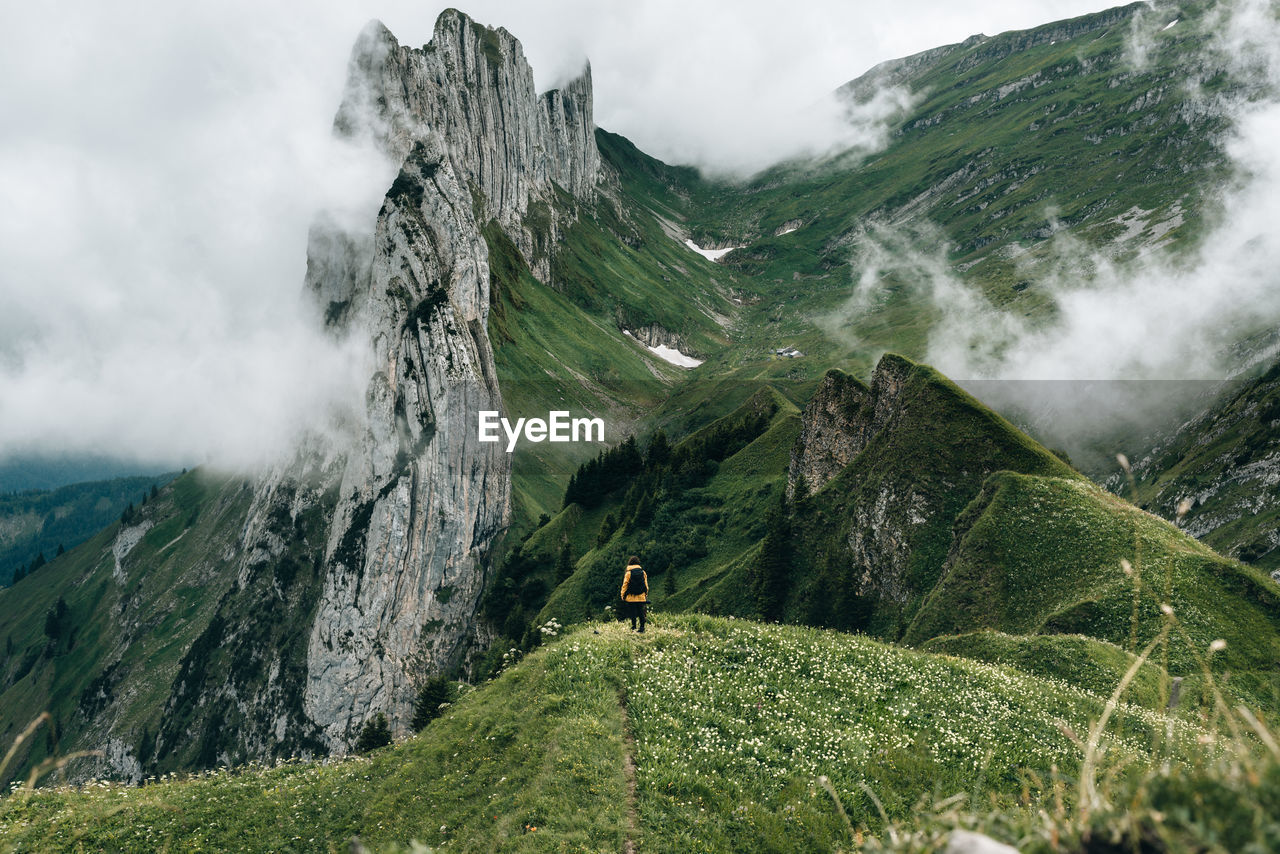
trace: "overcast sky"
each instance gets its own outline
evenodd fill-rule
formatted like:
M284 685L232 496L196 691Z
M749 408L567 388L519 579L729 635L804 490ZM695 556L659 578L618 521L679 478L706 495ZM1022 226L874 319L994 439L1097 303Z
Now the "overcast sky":
M196 462L209 458L245 464L288 445L296 431L336 400L357 400L363 379L351 352L322 341L300 308L307 225L318 206L377 202L386 176L331 149L329 132L355 34L370 17L379 17L408 45L425 43L441 6L421 2L219 3L124 2L9 3L0 14L0 442L0 455L36 449L120 452L141 458ZM688 0L499 2L484 0L463 9L485 24L504 26L522 40L541 89L553 86L592 60L597 123L665 159L739 170L763 164L800 144L778 119L883 60L967 37L1061 19L1112 5L1084 0L1024 0L856 2L692 2Z

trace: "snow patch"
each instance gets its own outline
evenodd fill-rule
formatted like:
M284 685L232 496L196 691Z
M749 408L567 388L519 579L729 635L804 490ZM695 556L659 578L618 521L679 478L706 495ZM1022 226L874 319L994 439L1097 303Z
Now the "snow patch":
M678 350L664 345L659 345L656 347L648 347L654 354L674 365L687 368L692 368L701 365L703 361L684 354Z
M687 355L676 349L665 345L651 346L639 341L629 330L623 330L625 335L635 340L651 352L666 361L679 367L692 368L702 365L703 361Z
M715 262L728 253L736 249L745 248L741 246L732 246L719 249L705 249L699 246L690 239L686 238L684 242L686 246L711 261Z

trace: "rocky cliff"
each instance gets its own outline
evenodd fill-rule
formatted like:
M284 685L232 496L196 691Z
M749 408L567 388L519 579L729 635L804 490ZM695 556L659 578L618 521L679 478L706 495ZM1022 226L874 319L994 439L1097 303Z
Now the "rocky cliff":
M518 41L505 31L488 29L451 9L440 16L431 42L419 50L402 47L380 22L371 23L358 38L334 133L371 143L400 168L373 222L363 229L329 216L319 218L310 235L306 284L332 332L368 340L370 370L363 418L351 436L313 436L290 462L258 480L241 535L235 580L210 623L182 660L156 741L155 756L182 765L346 751L366 719L385 711L396 730L407 727L418 682L459 662L474 639L476 610L485 582L488 551L510 517L510 458L499 445L477 441L477 411L503 409L487 327L490 298L489 249L481 231L494 221L546 275L554 236L557 193L591 201L600 165L592 122L589 71L561 90L539 96Z
M858 595L879 601L881 614L907 617L939 576L950 540L952 521L979 491L986 476L1001 469L1078 478L1066 465L935 371L893 354L880 360L869 386L836 370L827 374L804 411L801 432L791 452L787 489L795 496L802 482L809 499L797 508L804 552L834 554L851 564L850 577ZM904 626L891 620L874 630L892 636Z
M600 156L595 143L590 68L561 88L539 95L519 41L504 29L485 28L457 10L446 10L437 20L432 41L419 50L402 46L380 22L371 22L360 35L351 58L349 80L335 122L335 132L350 136L369 135L394 163L402 162L417 142L434 135L483 223L495 218L519 248L540 280L548 280L550 248L559 225L554 201L555 187L584 202L593 198L599 178Z

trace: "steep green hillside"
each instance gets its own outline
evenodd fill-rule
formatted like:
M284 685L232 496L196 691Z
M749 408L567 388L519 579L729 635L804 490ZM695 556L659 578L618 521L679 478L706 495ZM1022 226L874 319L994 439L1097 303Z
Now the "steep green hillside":
M0 497L0 583L8 583L16 573L27 574L36 563L43 564L63 551L78 545L119 517L130 505L144 503L155 489L172 480L175 473L155 476L141 476L74 484L51 490L27 490Z
M667 618L643 639L614 624L587 625L537 651L490 683L468 693L418 737L366 757L329 764L295 763L157 782L142 788L107 786L41 791L0 804L0 842L24 850L343 850L355 834L375 850L412 839L453 850L619 851L630 838L644 851L828 851L853 844L840 811L847 814L857 837L884 829L880 808L895 822L911 819L918 799L965 793L1015 813L1053 806L1081 765L1082 751L1065 732L1085 733L1104 708L1102 695L980 663L909 651L838 633L702 617ZM1107 732L1108 764L1146 768L1155 756L1182 756L1199 729L1123 704ZM819 782L827 777L838 804Z
M643 554L654 598L670 610L694 609L750 614L750 596L730 581L756 547L767 508L784 488L786 461L800 424L795 407L766 386L733 411L664 451L663 440L650 440L642 459L633 464L629 474L603 477L599 490L567 505L556 517L535 532L503 566L484 612L505 630L512 643L524 640L524 627L555 619L565 623L596 617L615 602L625 559L630 553ZM566 548L570 562L561 570L559 553Z
M850 260L855 264L854 281L869 264L881 264L870 312L842 319L841 333L873 352L876 347L919 355L932 318L920 288L936 266L979 286L995 305L1019 312L1044 313L1049 297L1036 286L1037 271L1054 262L1053 234L1062 228L1089 246L1113 245L1114 254L1126 259L1144 245L1180 242L1194 236L1211 203L1205 191L1225 175L1221 136L1228 123L1212 99L1239 90L1206 53L1214 28L1200 4L1184 3L1154 11L1141 3L992 38L981 36L881 66L841 90L856 102L884 87L901 87L910 103L893 121L885 149L869 154L852 151L819 163L786 164L767 171L745 184L702 184L692 198L690 221L696 238L741 245L724 263L753 276L765 297L765 312L782 300L789 310L830 311L848 295ZM875 261L869 249L878 245L891 257Z
M796 508L794 556L804 582L793 584L792 614L847 628L864 628L891 639L898 637L926 594L938 580L952 538L952 524L992 472L1003 470L1071 478L1082 478L1051 453L934 370L894 355L882 358L869 388L852 379L839 393L843 405L853 410L852 421L842 429L866 435L864 444L844 468ZM869 621L851 622L851 611L871 608Z
M1268 572L1280 571L1280 493L1275 489L1280 466L1280 362L1182 427L1133 466L1142 505L1173 519L1183 501L1188 501L1183 518L1185 529L1223 554L1233 556ZM1129 484L1118 477L1109 485L1127 495Z
M550 281L542 283L534 277L525 258L494 222L484 232L490 251L491 291L490 333L506 409L511 417L534 417L556 408L606 419L606 441L612 443L633 432L690 372L649 351L637 338L648 334L686 354L704 360L730 346L729 331L736 308L728 296L743 278L702 258L679 241L674 221L683 216L663 205L663 185L651 182L637 188L630 170L649 161L632 148L633 159L617 152L624 141L599 130L597 137L611 179L592 210L562 196L556 216L571 222L552 256ZM568 475L595 449L572 445L524 444L514 458L516 528L524 529L541 514L555 512ZM539 208L528 215L534 225L553 213Z
M1145 644L1164 622L1159 605L1169 604L1196 648L1205 650L1216 637L1228 642L1220 657L1235 670L1257 672L1268 682L1280 657L1280 588L1259 571L1220 556L1171 525L1085 482L1002 473L990 477L979 494L956 522L956 535L941 578L909 627L904 639L915 644L939 635L989 628L1020 634L1076 632L1118 643ZM1170 657L1170 669L1181 674L1195 672L1199 664L1183 647L1184 652ZM1135 608L1135 578L1123 570L1121 560L1129 562L1141 587Z
M6 638L0 674L0 714L6 738L12 739L27 721L44 710L52 715L51 725L16 757L20 769L75 745L93 744L111 721L105 716L123 713L132 716L116 722L117 730L132 733L131 750L148 759L156 754L157 721L190 646L206 629L226 588L235 580L226 573L202 574L192 568L214 564L236 539L251 495L244 482L213 477L198 469L176 479L135 512L128 525L112 524L92 539L0 593L0 631ZM131 702L118 705L113 702L125 696Z

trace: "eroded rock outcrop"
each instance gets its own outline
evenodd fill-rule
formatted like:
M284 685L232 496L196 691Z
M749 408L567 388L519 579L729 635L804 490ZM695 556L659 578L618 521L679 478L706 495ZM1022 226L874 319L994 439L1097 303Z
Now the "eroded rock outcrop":
M357 228L337 217L319 217L309 236L307 284L333 334L367 340L370 357L364 414L354 436L311 436L292 462L259 479L243 530L237 581L224 597L209 628L186 654L167 707L156 754L162 758L194 739L203 743L184 765L346 751L367 719L382 711L400 731L407 726L418 681L459 661L473 639L488 550L510 518L510 458L498 444L478 442L477 412L503 409L486 323L490 304L489 250L481 230L494 220L545 277L557 226L554 201L567 192L581 203L593 199L599 167L592 120L589 71L562 89L539 96L518 40L451 10L440 15L432 41L421 49L405 48L377 21L365 28L352 54L348 83L334 133L369 142L400 168L373 222Z
M872 597L904 619L938 579L950 540L952 523L993 471L1006 470L1066 477L1080 477L1042 447L931 368L888 353L880 360L869 385L836 370L828 373L803 411L801 432L792 451L787 487L794 498L802 491L810 499L798 512L802 521L810 515L826 520L813 531L819 539L805 548L844 556L858 596ZM876 629L894 635L905 623Z
M843 470L866 446L871 437L892 420L906 378L912 366L904 359L890 355L879 362L870 387L855 378L837 370L828 371L803 412L801 433L792 451L788 477L788 496L794 498L799 487L806 494L818 491Z
M558 227L553 185L582 201L592 199L599 179L600 156L595 143L590 68L560 88L539 95L519 41L504 29L487 29L456 10L446 10L437 20L432 41L419 50L402 46L380 22L371 22L362 33L353 52L348 83L334 126L338 133L356 136L368 133L395 163L404 160L416 142L432 134L440 136L444 155L486 219L496 218L542 281L549 277L549 255Z

